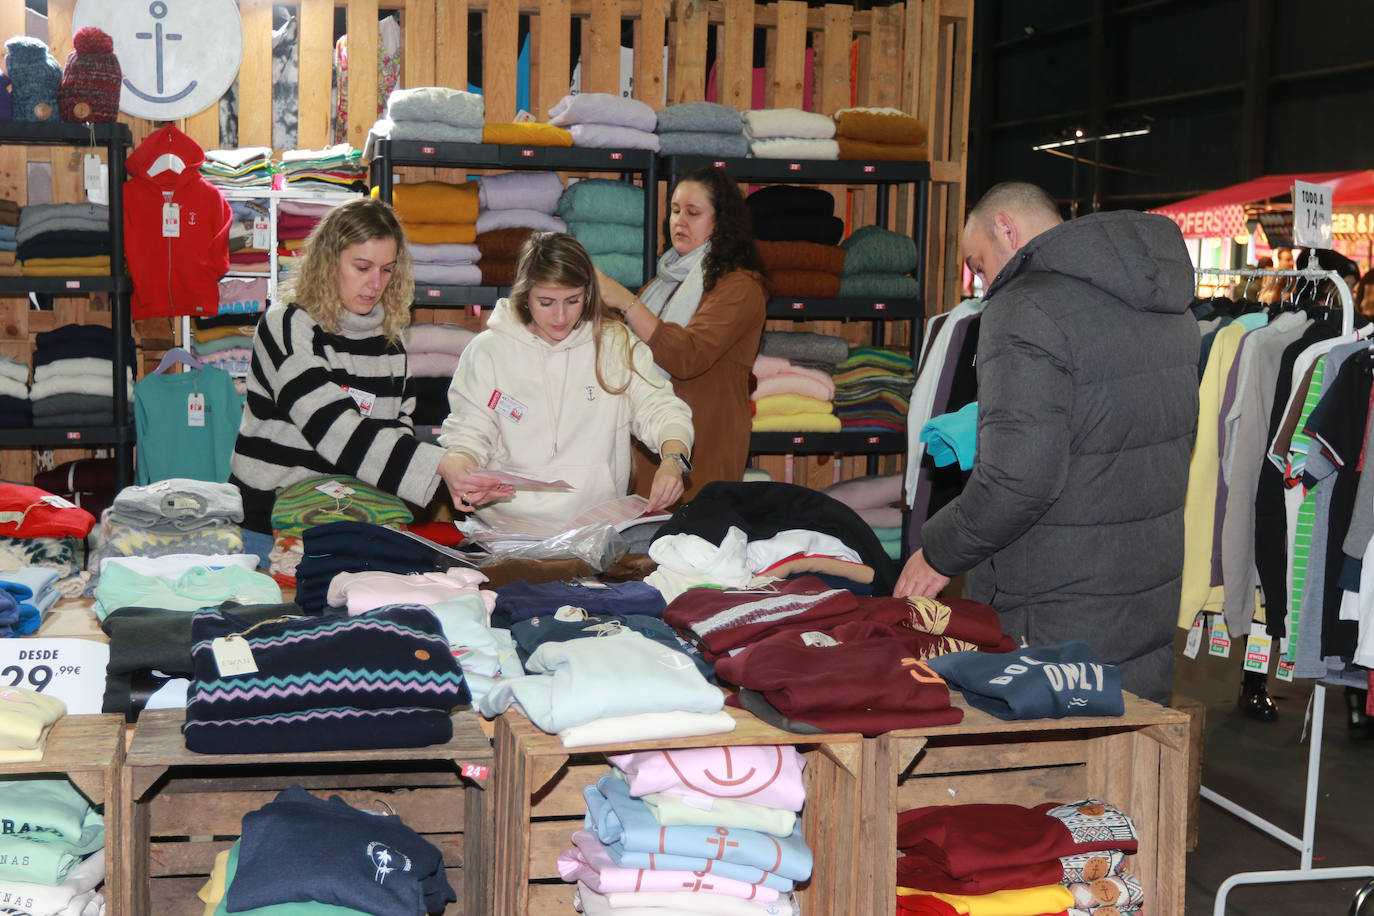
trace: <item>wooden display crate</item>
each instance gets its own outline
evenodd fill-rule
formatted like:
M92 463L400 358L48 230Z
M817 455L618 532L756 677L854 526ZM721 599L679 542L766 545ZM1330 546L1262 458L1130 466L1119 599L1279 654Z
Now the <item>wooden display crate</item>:
M126 877L122 912L131 916L196 916L203 907L196 895L211 870L215 856L241 834L241 817L271 801L279 791L297 783L323 799L336 794L355 807L394 812L410 827L440 848L458 901L447 908L444 915L491 913L488 857L490 816L483 786L492 765L492 748L472 712L454 715L454 737L446 744L418 748L285 754L203 755L187 750L180 729L184 716L182 709L143 712L127 752L119 797L119 868Z
M44 777L65 776L95 807L104 806L107 853L107 878L103 890L109 916L128 916L132 911L121 907L118 901L122 895L121 874L114 851L117 843L119 773L124 755L124 719L118 715L67 715L55 722L46 740L43 758L39 761L0 764L0 779L9 780L25 777Z
M495 721L495 761L491 805L496 817L492 857L495 913L536 916L571 911L574 885L560 881L555 863L559 853L570 846L570 834L581 828L586 805L581 791L609 770L605 755L647 750L746 745L793 745L806 759L804 774L807 802L801 814L803 837L814 853L813 876L796 891L804 913L848 914L856 890L851 884L857 865L854 859L859 826L858 780L862 738L857 734L803 735L779 730L738 709L727 709L737 722L731 733L571 749L564 748L558 737L541 731L520 713L508 712Z
M861 895L856 912L864 914L892 913L895 908L895 849L898 812L923 806L977 803L1011 803L1029 806L1050 801L1070 802L1088 796L1117 805L1132 818L1139 836L1139 852L1126 861L1143 884L1146 911L1155 916L1183 914L1188 790L1189 720L1187 714L1126 694L1124 716L1004 721L972 708L956 693L951 701L966 712L961 724L928 729L896 731L865 741L862 768L863 827L855 885Z

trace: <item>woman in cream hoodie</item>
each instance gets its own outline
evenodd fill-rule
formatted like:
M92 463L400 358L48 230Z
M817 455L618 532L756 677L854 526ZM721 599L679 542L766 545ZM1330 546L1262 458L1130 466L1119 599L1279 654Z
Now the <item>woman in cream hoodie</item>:
M680 499L693 433L691 410L655 368L650 350L601 302L590 257L575 239L559 232L533 235L522 250L511 295L497 303L486 328L464 350L448 392L450 409L438 442L462 461L467 472L481 467L545 479L564 479L575 488L568 492L517 490L515 497L483 506L480 513L563 526L584 510L628 493L632 435L661 456L650 493L650 511L665 508Z

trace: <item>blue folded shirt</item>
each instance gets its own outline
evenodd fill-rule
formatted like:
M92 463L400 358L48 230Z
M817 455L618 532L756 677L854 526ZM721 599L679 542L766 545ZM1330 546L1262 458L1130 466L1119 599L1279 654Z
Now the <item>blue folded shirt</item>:
M919 436L920 441L927 444L927 450L936 466L942 467L957 462L962 470L967 471L972 468L975 453L978 403L974 401L957 411L933 417L922 426Z
M1030 647L1003 654L991 654L974 650L951 653L927 659L927 664L952 686L960 689L969 705L1002 719L1058 718L1070 716L1121 716L1124 712L1120 667L1102 663L1085 642L1075 640L1049 647Z

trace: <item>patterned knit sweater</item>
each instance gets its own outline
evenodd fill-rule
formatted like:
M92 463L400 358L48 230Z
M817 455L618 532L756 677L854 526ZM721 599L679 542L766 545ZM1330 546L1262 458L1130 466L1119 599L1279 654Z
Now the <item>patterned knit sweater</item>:
M274 490L317 474L347 474L418 505L426 505L438 486L437 467L444 450L415 439L410 423L416 400L404 347L388 343L380 331L382 313L380 305L364 317L344 311L339 334L328 333L301 307L293 304L271 306L259 323L255 338L245 407L231 463L231 481L242 490L247 529L266 531Z

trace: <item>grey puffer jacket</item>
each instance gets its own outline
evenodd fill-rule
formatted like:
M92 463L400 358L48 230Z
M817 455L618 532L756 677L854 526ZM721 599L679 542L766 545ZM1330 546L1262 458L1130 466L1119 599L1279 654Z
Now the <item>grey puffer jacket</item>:
M1184 497L1198 414L1199 329L1187 309L1195 289L1191 264L1177 226L1166 217L1124 211L1084 216L1042 233L1017 252L987 289L977 356L979 411L975 465L963 493L922 527L926 561L946 576L970 571L970 596L997 608L1007 633L1037 646L1083 638L1106 662L1123 666L1125 690L1166 702L1172 675L1172 639L1181 587Z

